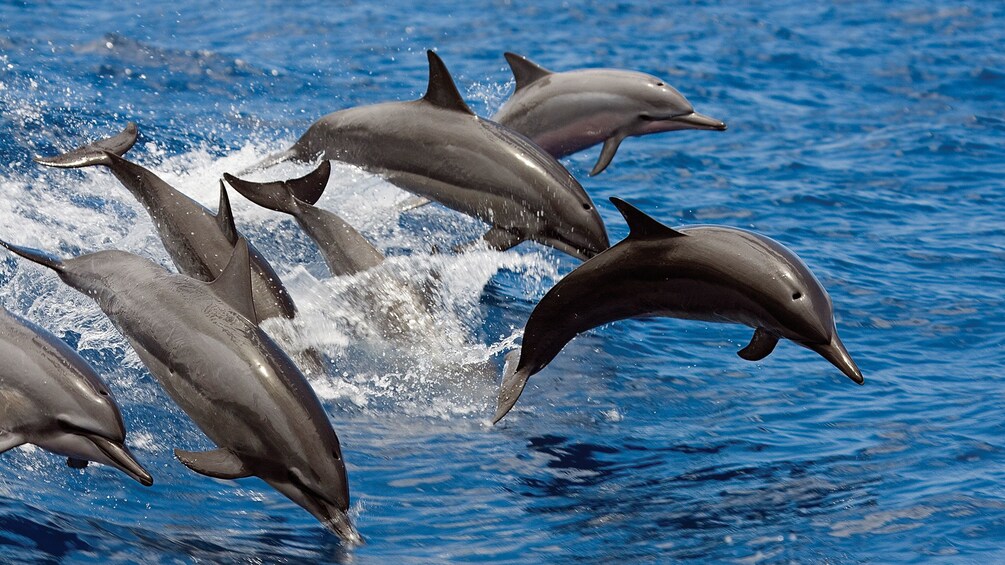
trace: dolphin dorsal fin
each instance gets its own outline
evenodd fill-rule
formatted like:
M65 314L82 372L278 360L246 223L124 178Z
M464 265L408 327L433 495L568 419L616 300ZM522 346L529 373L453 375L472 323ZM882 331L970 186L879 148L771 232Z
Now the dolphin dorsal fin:
M661 223L625 201L616 197L611 197L610 199L622 214L626 221L630 229L629 238L637 239L642 238L671 237L685 237L686 235Z
M516 84L515 90L518 91L528 86L541 78L553 73L523 56L507 51L504 55L513 73Z
M422 99L440 108L458 111L474 115L474 112L470 109L461 96L442 59L431 50L427 50L427 55L429 63L429 81L426 93Z
M259 320L254 306L252 290L250 255L249 247L246 239L239 237L230 260L220 275L209 284L210 289L221 299L254 324L258 326Z
M228 194L225 187L223 180L220 180L220 196L218 210L216 217L216 221L222 232L230 243L236 246L239 237L234 220Z

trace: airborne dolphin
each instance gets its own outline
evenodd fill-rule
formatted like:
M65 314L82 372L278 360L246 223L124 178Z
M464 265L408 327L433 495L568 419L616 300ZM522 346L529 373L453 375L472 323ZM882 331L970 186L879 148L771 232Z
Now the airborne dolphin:
M231 256L239 235L234 227L233 218L225 191L221 191L220 206L215 216L200 204L169 185L152 172L121 157L136 143L138 129L135 123L130 122L122 132L113 137L95 142L59 156L34 158L39 164L61 168L76 168L100 165L108 167L116 177L148 211L167 251L180 272L203 281L211 281L220 275ZM256 311L262 320L274 317L293 318L296 310L292 299L278 276L261 254L251 246L252 278Z
M657 77L639 72L611 69L585 69L563 72L552 72L517 54L504 53L516 80L515 93L491 119L525 135L558 159L604 142L603 150L589 175L599 174L610 164L625 137L688 129L725 131L726 126L722 121L695 112L691 104L675 89Z
M258 326L252 295L250 258L247 242L240 238L224 271L211 284L168 272L150 260L122 251L100 251L64 261L43 252L0 242L7 250L54 270L66 284L93 298L133 347L144 364L172 398L219 448L204 452L174 451L177 458L194 471L212 477L231 480L255 475L311 513L342 539L355 544L361 540L348 518L349 489L339 441L316 395L296 365Z
M92 368L77 352L47 330L0 307L0 405L0 453L25 443L32 443L48 451L68 457L67 464L78 469L93 461L114 467L147 487L153 483L152 477L136 460L124 443L126 432L120 411L111 393Z
M762 235L734 228L715 226L692 226L677 230L667 227L620 199L611 198L630 226L629 236L603 253L579 266L554 286L534 309L526 325L521 349L507 355L494 423L504 417L517 401L529 377L543 369L579 333L613 321L635 317L656 316L745 324L756 329L749 344L738 352L741 358L756 361L770 355L780 338L788 339L823 356L853 381L862 385L864 377L838 337L830 297L803 262L786 247Z
M224 172L224 179L240 193L253 202L268 209L292 215L308 236L316 242L332 274L336 276L349 275L375 267L383 262L384 256L354 228L337 215L314 206L325 190L331 171L330 161L323 161L312 173L297 179L267 183L258 183L243 180Z
M377 104L337 111L318 120L290 149L266 159L258 168L291 159L306 162L321 158L344 161L380 175L398 187L484 221L492 227L483 237L490 246L503 251L529 239L584 259L595 255L610 246L601 218L581 185L553 158L523 136L473 113L463 100L440 57L429 50L429 83L425 97L414 101Z

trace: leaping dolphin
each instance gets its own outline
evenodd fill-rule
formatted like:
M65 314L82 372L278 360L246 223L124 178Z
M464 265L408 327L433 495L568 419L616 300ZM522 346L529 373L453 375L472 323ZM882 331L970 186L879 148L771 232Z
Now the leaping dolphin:
M338 111L319 119L290 149L270 157L251 170L267 167L286 160L308 162L320 159L341 160L380 175L396 186L486 222L492 227L483 237L489 245L502 251L528 240L550 246L584 260L609 247L606 230L589 196L561 164L525 137L494 122L477 117L464 102L440 57L428 50L429 82L426 94L420 100L369 105Z
M144 364L172 398L219 448L204 452L175 451L176 457L193 471L216 478L231 480L255 475L311 513L328 528L350 544L362 541L348 518L349 493L346 471L337 437L315 393L294 363L259 327L252 295L250 255L246 240L240 238L225 269L211 284L169 272L150 260L122 251L99 251L63 261L46 253L0 241L0 245L21 256L55 271L66 284L94 299L133 347Z
M151 217L165 248L180 272L203 281L211 281L220 275L231 256L240 234L236 230L226 192L222 190L218 213L214 215L201 205L168 184L151 171L122 157L136 142L138 129L135 123L130 122L121 133L109 138L97 141L61 155L49 157L36 157L35 161L44 165L61 168L78 168L99 165L107 167L144 207ZM296 311L293 301L279 277L261 254L251 245L252 280L256 310L263 320L275 317L292 319Z
M517 401L529 377L546 367L568 342L581 332L613 321L635 317L658 316L743 324L756 328L751 341L737 355L753 362L767 357L782 337L820 354L857 384L864 383L862 374L838 337L830 297L804 263L791 251L768 237L740 229L717 226L692 226L672 230L621 199L611 198L629 225L630 236L603 253L579 266L554 286L535 307L525 328L521 349L507 355L494 423L503 418Z
M144 486L153 485L153 478L136 460L125 444L126 431L120 411L110 391L93 369L78 353L49 331L0 307L0 405L0 453L25 443L32 443L48 451L67 457L69 467L80 468L92 461L115 467Z
M644 73L612 69L585 69L563 72L552 72L522 56L507 51L505 57L511 68L516 81L515 92L491 119L525 135L558 159L603 142L603 148L590 176L599 174L610 164L625 137L688 129L725 131L728 127L722 121L697 113L681 93L659 78Z
M358 231L336 214L314 206L325 190L331 171L330 161L323 161L313 172L303 177L287 181L260 183L243 180L224 172L224 179L242 195L255 203L268 209L289 214L293 217L310 238L316 242L332 274L336 276L350 275L379 265L384 259L383 254L368 241Z

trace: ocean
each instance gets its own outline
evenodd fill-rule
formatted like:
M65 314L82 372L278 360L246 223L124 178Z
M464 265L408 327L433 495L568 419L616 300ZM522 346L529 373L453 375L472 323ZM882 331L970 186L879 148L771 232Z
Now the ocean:
M724 120L728 132L682 131L626 140L608 170L589 178L599 147L562 159L598 206L613 243L628 233L609 196L624 198L669 225L720 224L754 230L785 244L805 261L830 293L843 342L866 376L859 388L818 355L784 340L770 357L752 364L734 354L751 339L748 327L661 318L615 322L577 337L529 386L512 414L491 427L502 356L516 346L533 305L578 261L530 242L505 252L449 249L481 236L484 224L438 205L400 212L408 194L357 168L337 163L321 206L341 214L390 257L377 274L332 278L316 248L288 216L264 210L230 191L238 228L271 260L303 313L297 322L265 325L289 350L317 347L333 361L328 374L310 377L343 444L355 522L368 544L347 549L300 508L256 478L222 482L190 472L171 451L210 449L212 445L165 394L95 304L37 266L0 252L0 304L61 336L95 366L119 401L129 433L126 441L156 479L150 489L105 466L70 469L61 458L28 446L0 455L0 562L114 563L119 562L567 563L660 562L990 563L1005 559L1005 57L1005 5L998 2L658 2L266 2L0 2L0 238L67 256L123 248L174 269L143 207L105 170L64 171L37 166L30 157L64 151L138 123L141 140L127 156L215 211L219 179L288 146L316 119L340 108L420 97L426 89L426 48L438 51L474 111L491 117L514 88L503 51L522 53L553 71L604 66L649 72L679 89L699 112ZM393 298L378 281L390 278L429 288L430 312L415 312L410 333L388 337L374 314ZM310 165L283 164L256 179L304 175Z

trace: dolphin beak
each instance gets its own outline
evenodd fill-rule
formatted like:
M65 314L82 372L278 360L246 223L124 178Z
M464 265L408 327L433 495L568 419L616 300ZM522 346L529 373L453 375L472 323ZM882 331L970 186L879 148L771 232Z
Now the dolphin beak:
M860 370L845 348L835 331L833 337L830 343L823 345L808 345L809 348L819 354L840 370L848 377L856 383L860 385L864 384L864 378Z
M336 509L328 508L331 517L324 521L324 525L331 531L337 535L345 544L352 546L357 546L364 545L365 541L358 532L350 520L346 513Z
M714 118L695 112L688 114L669 118L668 121L679 125L678 129L691 129L706 130L725 131L728 126L723 122Z
M100 451L108 457L112 465L125 473L138 482L145 486L151 486L153 483L153 478L135 459L127 447L123 445L98 436L88 435L88 439L98 447Z

